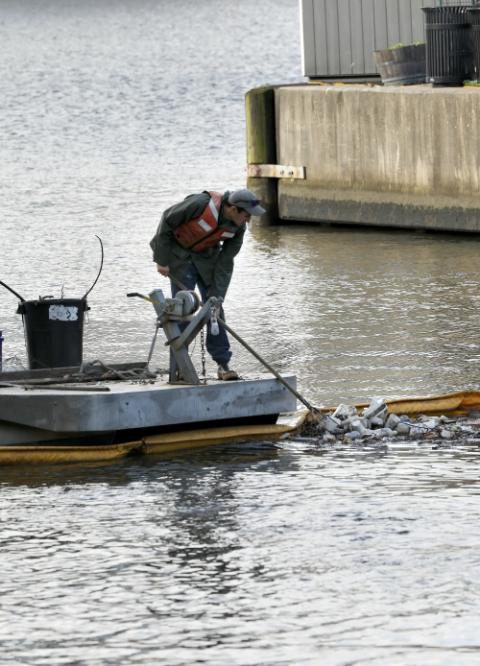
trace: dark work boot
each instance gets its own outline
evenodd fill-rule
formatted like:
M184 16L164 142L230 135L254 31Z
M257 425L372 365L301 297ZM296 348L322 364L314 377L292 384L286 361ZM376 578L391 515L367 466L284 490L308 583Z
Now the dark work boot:
M239 378L238 374L233 370L229 368L228 364L218 364L218 371L217 375L219 380L227 381L238 380Z

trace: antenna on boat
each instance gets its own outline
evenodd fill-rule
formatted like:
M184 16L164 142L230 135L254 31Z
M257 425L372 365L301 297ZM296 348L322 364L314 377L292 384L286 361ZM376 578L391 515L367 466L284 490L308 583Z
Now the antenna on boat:
M9 291L15 295L21 302L25 302L25 299L12 288L2 281L0 281L0 285L4 287Z
M97 275L96 278L91 286L84 295L81 299L82 300L86 300L88 294L92 291L96 284L101 274L103 268L104 256L103 242L99 236L95 234L95 235L98 240L100 244L101 252L101 258L100 267Z

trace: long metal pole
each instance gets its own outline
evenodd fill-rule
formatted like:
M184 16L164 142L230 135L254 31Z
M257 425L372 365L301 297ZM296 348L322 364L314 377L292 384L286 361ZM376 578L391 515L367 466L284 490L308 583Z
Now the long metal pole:
M221 318L217 317L218 320L225 329L256 358L261 363L296 397L301 402L311 411L316 411L316 409L300 394L268 363L244 340Z
M279 382L283 385L303 404L313 413L318 411L315 407L300 394L268 363L244 340L222 319L217 316L218 320L225 329L257 359L262 364L277 378ZM189 291L187 287L181 283L178 279L171 275L168 275L172 282L176 284L180 289Z

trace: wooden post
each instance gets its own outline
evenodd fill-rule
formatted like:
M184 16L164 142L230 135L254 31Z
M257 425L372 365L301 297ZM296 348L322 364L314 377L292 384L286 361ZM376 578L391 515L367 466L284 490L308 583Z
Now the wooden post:
M271 86L263 86L248 91L245 98L246 120L247 164L277 164L275 117L275 88ZM278 220L278 213L277 178L247 177L247 187L258 196L267 212L259 218L254 218L261 224L275 224Z

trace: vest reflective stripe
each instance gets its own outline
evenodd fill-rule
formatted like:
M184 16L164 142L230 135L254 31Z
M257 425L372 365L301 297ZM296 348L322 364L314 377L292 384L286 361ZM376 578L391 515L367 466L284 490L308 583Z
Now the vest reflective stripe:
M208 233L212 230L210 226L206 221L201 218L196 222L199 224L202 229Z
M213 216L217 222L218 224L219 210L220 212L221 202L221 195L217 193L211 192L210 194L212 198L210 200L208 206ZM216 193L220 198L218 207L218 209L213 197Z
M209 192L210 200L201 215L182 224L174 231L175 238L180 245L186 249L190 249L197 252L200 252L208 248L216 246L220 240L234 237L236 233L218 227L218 222L221 206L222 198L222 194L215 192Z
M191 245L189 249L196 252L201 252L208 248L217 246L220 241L232 237L236 234L226 231L222 228L218 228L206 236L203 240L197 241L192 247Z

